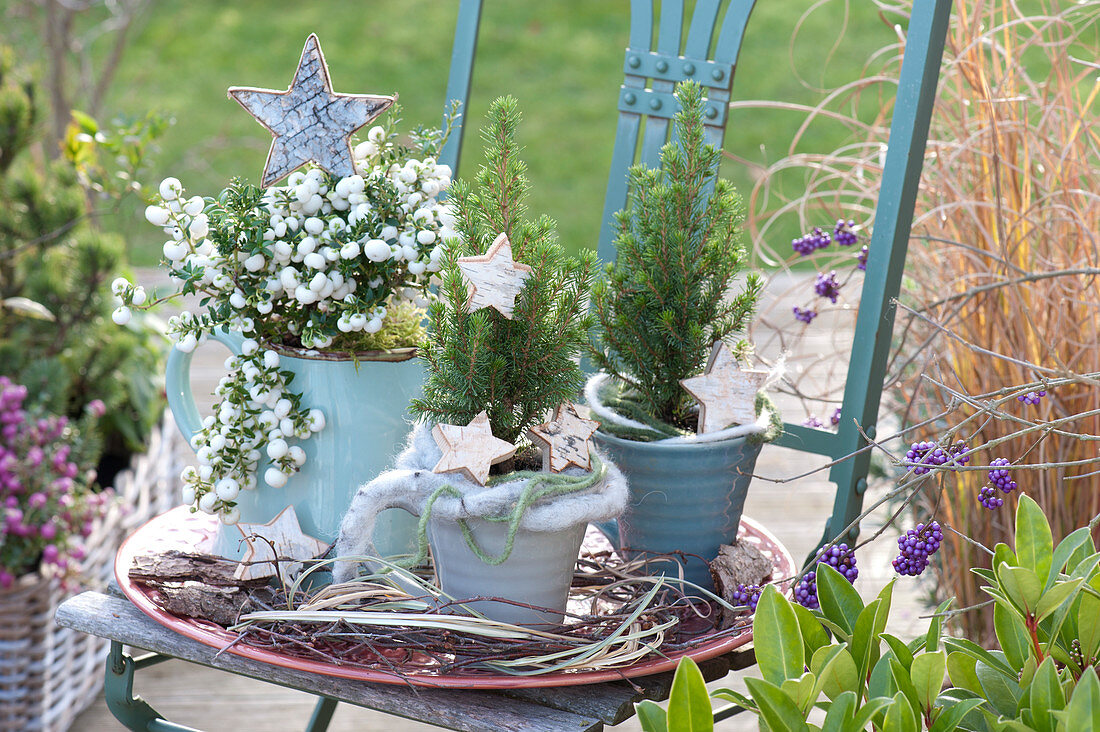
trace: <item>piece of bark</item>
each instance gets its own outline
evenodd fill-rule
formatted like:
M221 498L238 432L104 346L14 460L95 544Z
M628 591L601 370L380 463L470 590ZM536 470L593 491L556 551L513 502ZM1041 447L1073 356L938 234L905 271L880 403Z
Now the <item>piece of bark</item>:
M709 564L712 577L719 596L734 605L739 604L733 597L739 584L750 585L759 585L772 576L773 564L760 550L746 542L738 542L732 545L724 545L720 547L718 557Z
M253 601L253 591L247 588L237 587L216 587L196 582L156 584L153 598L157 605L168 612L178 616L205 619L224 626L233 625L241 614L263 608Z
M263 585L267 580L243 581L235 578L234 574L238 566L237 562L207 554L197 554L172 550L160 554L136 556L128 574L131 580L137 583L147 585L157 585L167 583L195 582L217 587L238 587L248 585Z

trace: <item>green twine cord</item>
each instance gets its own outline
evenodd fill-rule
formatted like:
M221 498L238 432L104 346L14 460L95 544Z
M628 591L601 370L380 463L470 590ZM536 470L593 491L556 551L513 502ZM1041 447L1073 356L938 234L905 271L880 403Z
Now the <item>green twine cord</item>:
M520 480L528 481L512 510L505 515L479 517L489 521L509 523L506 543L500 554L495 556L489 555L479 545L465 519L457 519L467 545L480 560L491 566L499 565L508 559L514 547L514 541L524 515L530 506L543 498L563 496L591 488L606 477L607 469L594 450L590 455L592 463L592 472L582 476L574 476L533 471L521 471L490 478L489 485ZM448 484L444 484L434 491L427 501L419 519L417 536L418 548L416 556L396 562L397 566L408 568L418 566L426 561L428 553L427 527L435 501L444 495L460 499L464 496L458 489Z
M654 432L639 428L621 425L608 421L602 422L600 426L601 431L623 439L644 442L651 442L672 437L690 437L693 433L680 429L656 419L645 410L640 399L612 379L608 379L598 392L601 403L626 418L642 423L651 428ZM747 435L746 439L753 444L761 444L773 441L782 433L783 423L775 404L763 391L756 393L754 408L757 418L767 408L769 416L768 425L764 431Z

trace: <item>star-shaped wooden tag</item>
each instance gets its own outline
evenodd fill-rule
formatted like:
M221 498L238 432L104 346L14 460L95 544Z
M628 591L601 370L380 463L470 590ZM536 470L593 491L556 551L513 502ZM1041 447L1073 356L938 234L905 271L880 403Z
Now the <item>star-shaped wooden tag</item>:
M542 448L543 460L543 470L558 473L571 465L586 470L591 470L590 449L590 438L599 426L599 422L583 417L575 404L568 402L558 407L551 421L529 428L527 433L531 440Z
M711 355L703 375L680 380L681 385L700 402L698 433L714 432L736 424L745 424L755 421L755 396L768 376L768 372L759 370L742 370L726 344L717 340L713 345Z
M338 177L346 177L355 174L350 139L353 133L376 118L395 101L396 97L371 95L337 94L333 92L328 69L316 35L311 33L306 42L295 75L289 88L285 92L247 87L231 87L227 94L239 103L274 135L263 173L262 186L266 188L307 162L314 162L321 168Z
M436 473L461 472L471 480L485 486L491 465L511 458L516 453L516 446L492 435L487 413L483 410L466 426L438 424L433 427L433 436L443 455L432 471Z
M494 308L506 318L512 319L516 300L532 270L531 266L514 262L511 246L506 234L501 233L484 255L458 258L457 264L467 281L467 299L466 306L472 310L488 307Z
M288 506L267 524L236 524L247 547L234 576L239 580L256 579L273 576L278 572L282 580L287 581L296 576L301 567L301 561L320 557L328 548L327 544L302 532L293 506Z

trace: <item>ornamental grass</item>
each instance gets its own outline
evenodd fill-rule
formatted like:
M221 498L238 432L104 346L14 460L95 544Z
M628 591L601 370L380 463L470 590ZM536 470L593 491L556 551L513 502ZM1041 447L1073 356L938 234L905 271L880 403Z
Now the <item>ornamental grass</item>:
M1008 539L1018 494L1032 495L1048 516L1056 540L1100 514L1100 236L1100 135L1094 122L1100 109L1097 55L1100 2L975 0L955 4L946 46L895 328L895 347L884 398L900 421L901 432L880 444L902 477L901 528L935 517L944 527L942 548L932 562L937 599L956 597L956 609L988 601L970 567L989 567L990 559L984 550ZM786 155L763 174L751 195L749 227L755 239L766 237L785 218L797 217L802 230L843 217L868 228L872 222L904 40L873 55L863 79L829 93L816 109L796 111L807 116L804 131L816 124L844 124L852 134L850 144L828 154L800 152L797 139ZM910 444L927 439L946 449L960 439L970 445L969 463L920 476L901 458ZM993 641L991 611L956 615L957 631L979 642ZM910 3L880 4L884 20L905 27ZM765 258L790 259L786 245L772 241ZM815 327L788 315L792 330Z

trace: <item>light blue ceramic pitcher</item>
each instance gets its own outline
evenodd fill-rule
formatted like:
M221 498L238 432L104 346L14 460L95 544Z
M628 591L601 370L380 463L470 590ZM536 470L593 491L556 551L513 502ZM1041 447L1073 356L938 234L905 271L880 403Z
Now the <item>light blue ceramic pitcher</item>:
M267 523L288 505L293 505L305 533L329 543L335 540L343 516L358 487L386 469L402 447L410 426L407 411L410 400L421 394L424 373L419 361L411 352L401 361L337 359L326 353L322 358L308 358L280 353L280 368L295 373L292 388L302 395L302 406L323 411L327 426L307 440L299 442L307 457L302 469L290 477L284 488L272 488L262 481L269 464L266 456L259 462L256 489L241 492L236 500L244 523ZM167 363L166 386L168 401L180 431L189 440L202 426L190 384L191 354L172 348ZM380 515L374 535L375 546L384 557L415 552L417 520L397 508ZM228 558L241 558L240 533L234 526L220 531L213 551ZM213 337L239 355L242 336L219 332Z

